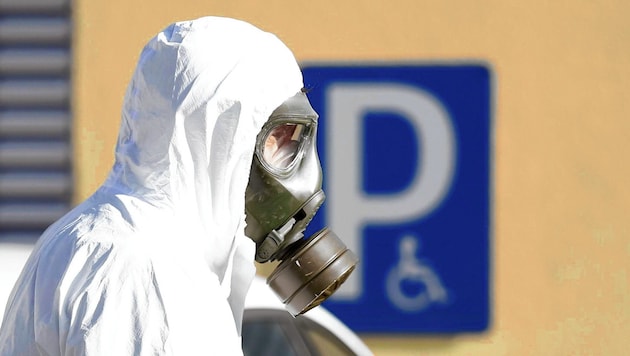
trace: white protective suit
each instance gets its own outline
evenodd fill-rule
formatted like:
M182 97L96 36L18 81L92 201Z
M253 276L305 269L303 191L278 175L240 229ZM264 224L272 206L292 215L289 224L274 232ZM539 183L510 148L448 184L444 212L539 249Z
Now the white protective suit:
M26 265L9 299L0 334L0 355L228 355L241 353L240 327L245 296L254 274L254 243L244 235L244 197L257 134L273 110L303 87L302 74L291 51L276 37L244 22L226 18L206 17L197 20L175 23L154 37L144 48L126 94L114 166L108 178L95 194L49 228L40 239Z

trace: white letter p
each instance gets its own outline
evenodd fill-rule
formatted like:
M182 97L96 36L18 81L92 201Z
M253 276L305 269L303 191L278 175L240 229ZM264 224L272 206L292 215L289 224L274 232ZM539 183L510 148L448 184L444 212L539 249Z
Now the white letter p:
M326 150L327 198L326 221L351 250L362 256L362 229L368 222L386 225L416 220L429 213L438 206L445 196L450 186L455 165L455 143L451 120L439 101L429 94L415 87L386 83L363 83L359 84L332 84L326 94L327 109L326 116L326 141L329 145ZM420 163L410 184L404 190L391 194L368 194L362 190L362 172L364 145L361 135L365 116L369 111L392 112L408 119L420 142L418 146ZM353 274L332 297L338 300L355 300L362 294L363 270L360 263Z

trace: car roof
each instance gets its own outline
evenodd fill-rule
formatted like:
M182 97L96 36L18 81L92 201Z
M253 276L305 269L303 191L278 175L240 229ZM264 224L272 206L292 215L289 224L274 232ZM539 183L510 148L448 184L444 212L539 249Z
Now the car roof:
M308 311L304 314L297 316L297 318L305 318L330 331L340 339L357 355L371 355L372 353L359 337L349 328L329 311L324 307L320 305ZM250 287L245 303L245 310L259 310L261 309L283 311L289 314L280 300L266 283L265 279L257 274Z

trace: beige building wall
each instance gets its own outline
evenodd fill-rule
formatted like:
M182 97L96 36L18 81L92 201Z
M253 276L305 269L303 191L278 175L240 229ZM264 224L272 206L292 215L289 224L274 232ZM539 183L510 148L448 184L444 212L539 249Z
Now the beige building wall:
M417 61L484 60L492 65L495 76L494 211L493 268L493 323L486 333L450 337L410 335L395 337L384 335L361 335L377 355L624 355L629 352L630 318L630 164L628 157L630 128L630 1L501 1L411 0L281 1L209 0L203 1L75 0L75 55L74 74L75 148L77 188L76 201L84 199L101 184L111 165L123 94L141 49L151 36L173 21L217 14L243 19L278 35L293 50L298 60Z

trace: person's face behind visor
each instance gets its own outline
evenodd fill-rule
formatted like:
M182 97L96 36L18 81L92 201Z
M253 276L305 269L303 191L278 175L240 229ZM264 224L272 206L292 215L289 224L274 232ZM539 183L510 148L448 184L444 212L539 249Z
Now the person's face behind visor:
M287 169L295 160L301 142L303 137L301 134L305 129L302 125L291 123L287 123L275 127L271 130L264 141L263 158L270 166L280 170Z

